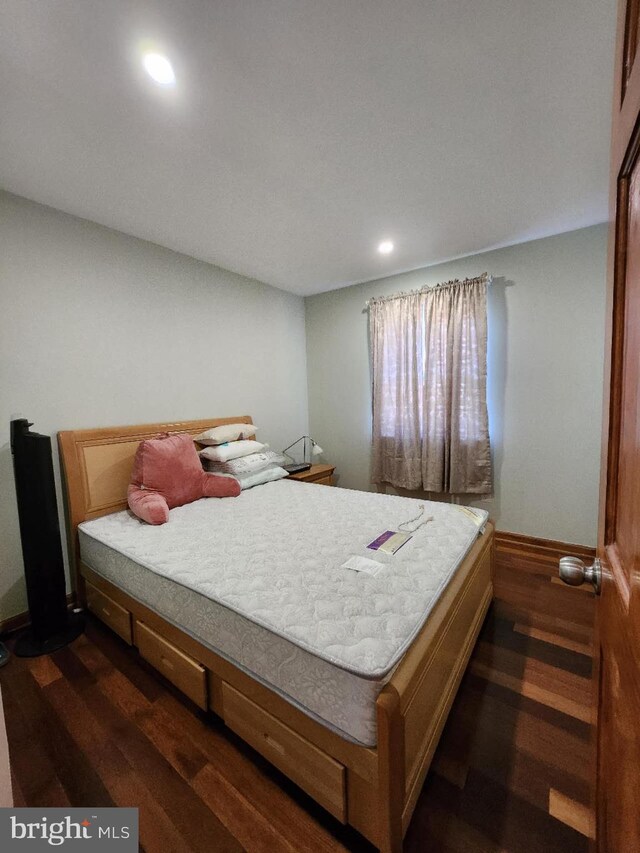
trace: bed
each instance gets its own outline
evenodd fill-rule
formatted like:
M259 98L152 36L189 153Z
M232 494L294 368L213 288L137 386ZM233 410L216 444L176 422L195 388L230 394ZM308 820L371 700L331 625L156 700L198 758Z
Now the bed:
M126 510L126 490L137 443L164 431L197 433L214 425L252 421L247 417L60 432L59 441L65 484L69 537L79 599L204 710L209 709L341 821L350 824L383 851L398 851L464 669L491 599L493 528L488 521L481 530L452 504L427 504L432 521L417 530L412 541L392 557L376 556L382 570L374 577L344 569L341 563L351 555L365 556L364 544L384 529L414 516L417 502L406 498L330 488L285 480L254 488L231 500L206 499L172 511L170 523L160 528L145 527Z

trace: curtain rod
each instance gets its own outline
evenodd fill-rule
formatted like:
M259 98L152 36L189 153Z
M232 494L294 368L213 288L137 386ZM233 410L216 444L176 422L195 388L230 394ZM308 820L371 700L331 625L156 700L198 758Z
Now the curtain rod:
M390 301L412 295L424 293L445 288L484 283L488 286L492 283L494 277L485 272L478 276L461 280L455 279L433 285L426 285L417 289L405 292L401 292L388 296L373 297L364 304L366 308L375 303Z

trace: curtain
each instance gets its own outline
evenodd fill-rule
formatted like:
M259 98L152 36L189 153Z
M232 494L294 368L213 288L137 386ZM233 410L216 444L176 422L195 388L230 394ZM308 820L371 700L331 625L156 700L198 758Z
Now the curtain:
M487 303L487 275L474 279L453 282L396 297L375 299L369 303L373 386L372 482L433 492L487 494L492 493L492 473L486 399Z

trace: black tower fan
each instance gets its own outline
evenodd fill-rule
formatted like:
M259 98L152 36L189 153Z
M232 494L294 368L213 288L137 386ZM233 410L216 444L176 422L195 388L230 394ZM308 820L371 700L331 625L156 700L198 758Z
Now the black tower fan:
M65 590L64 567L55 490L50 437L29 431L32 424L25 419L11 420L11 446L13 457L19 521L29 609L31 624L17 640L14 650L17 656L33 657L49 653L66 645L82 633L84 625L81 615L68 613Z

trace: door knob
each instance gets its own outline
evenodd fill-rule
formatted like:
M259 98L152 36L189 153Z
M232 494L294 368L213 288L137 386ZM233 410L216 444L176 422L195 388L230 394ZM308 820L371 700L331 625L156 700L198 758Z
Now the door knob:
M586 582L591 583L596 594L600 594L601 582L601 561L596 557L592 566L586 566L582 560L576 557L568 556L560 558L559 565L559 575L562 581L569 585L575 586L579 586Z

